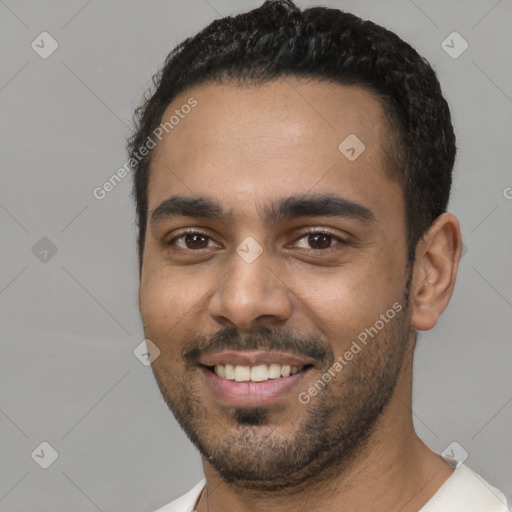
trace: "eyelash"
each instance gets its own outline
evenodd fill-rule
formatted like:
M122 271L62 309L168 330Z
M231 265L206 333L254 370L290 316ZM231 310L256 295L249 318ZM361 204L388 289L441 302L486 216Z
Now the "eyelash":
M294 240L295 243L311 235L318 234L326 235L338 243L336 243L324 249L311 249L298 248L301 250L327 253L335 249L339 245L346 245L347 241L336 235L335 235L324 229L320 229L316 230L312 230L302 233L302 235ZM184 230L178 235L170 240L165 245L172 248L176 241L181 239L188 235L199 235L209 239L214 240L211 236L204 232L195 228L190 228ZM205 249L200 249L176 248L177 251L199 252Z

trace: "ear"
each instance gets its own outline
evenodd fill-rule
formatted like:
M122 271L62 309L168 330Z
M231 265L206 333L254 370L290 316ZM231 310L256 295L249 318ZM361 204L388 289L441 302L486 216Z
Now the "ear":
M411 326L419 330L429 330L435 326L441 314L447 306L452 295L455 284L458 267L462 251L462 240L459 222L452 213L444 213L437 218L418 243L416 249L410 300L411 306Z

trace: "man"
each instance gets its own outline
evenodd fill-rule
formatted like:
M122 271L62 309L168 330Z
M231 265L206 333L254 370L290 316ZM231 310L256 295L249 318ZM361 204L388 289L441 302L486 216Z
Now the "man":
M431 330L451 298L461 252L461 233L456 216L446 212L456 148L449 111L433 69L409 45L384 28L335 9L315 8L301 11L289 0L270 0L260 8L236 17L218 20L173 50L156 81L156 90L139 111L137 130L129 142L139 225L140 308L156 381L167 404L202 456L205 478L185 496L159 510L164 511L313 511L506 511L506 497L464 465L436 454L414 432L411 409L413 356L417 330Z

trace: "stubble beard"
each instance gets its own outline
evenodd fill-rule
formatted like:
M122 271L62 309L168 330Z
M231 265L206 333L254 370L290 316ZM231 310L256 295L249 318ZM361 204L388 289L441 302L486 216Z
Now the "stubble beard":
M226 407L225 412L229 419L229 426L222 426L214 422L205 405L187 377L171 383L162 368L153 367L156 380L164 399L184 431L203 456L219 473L226 482L259 491L273 491L292 488L324 479L330 475L348 470L369 443L383 413L393 394L406 351L409 332L407 309L404 309L343 368L308 404L301 404L287 415L277 414L272 406L250 407ZM316 381L326 371L327 367L319 371ZM276 415L283 418L280 424L275 422Z

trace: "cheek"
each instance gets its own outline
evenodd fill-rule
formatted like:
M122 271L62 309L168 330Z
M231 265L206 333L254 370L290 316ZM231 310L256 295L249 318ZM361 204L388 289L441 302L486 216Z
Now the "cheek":
M184 267L174 266L169 265L169 259L159 255L151 257L147 257L147 263L143 269L139 292L141 316L145 326L147 336L159 339L161 344L170 344L170 339L179 340L183 338L182 333L190 326L191 318L197 314L198 309L201 305L201 298L208 290L200 271L196 271L195 275Z
M141 313L146 329L152 333L160 336L175 323L174 319L184 315L186 311L189 307L187 297L187 288L183 286L181 281L177 278L176 273L162 267L158 268L154 265L149 265L144 268L140 286L140 307Z
M162 350L167 350L170 346L177 347L184 338L190 337L198 327L204 316L205 299L215 283L211 278L211 273L198 271L192 273L188 270L178 267L172 268L163 261L153 261L144 269L140 285L140 309L147 337L156 342Z
M167 374L175 375L179 373L182 333L182 325L179 321L185 314L186 305L184 300L179 300L181 289L175 286L170 286L168 281L148 273L141 282L140 293L140 309L144 327L145 337L157 346L160 352L157 358L153 361L152 366L154 370L162 369L161 379L173 378Z
M288 277L289 286L295 296L300 315L311 316L310 321L321 330L325 337L330 340L335 351L344 350L357 335L367 327L371 326L397 302L401 304L403 292L403 278L400 272L392 272L387 264L387 269L373 261L363 266L350 265L334 270L329 273L313 272Z

